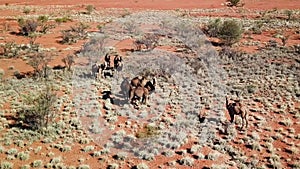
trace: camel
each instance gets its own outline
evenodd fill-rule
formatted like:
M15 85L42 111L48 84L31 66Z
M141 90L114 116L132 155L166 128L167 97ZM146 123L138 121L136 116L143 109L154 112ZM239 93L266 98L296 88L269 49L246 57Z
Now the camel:
M106 66L106 64L100 64L100 65L96 63L92 65L92 72L91 72L93 77L96 79L100 78L99 77L99 73L102 74L102 67L104 69Z
M129 78L124 78L120 86L121 90L122 93L126 100L129 100L129 96L131 85L130 87L130 83L128 79Z
M150 94L155 91L156 80L157 79L153 78L152 82L148 81L146 83L144 86L146 88L147 88L150 93L148 94Z
M248 119L247 121L248 112L239 100L232 103L230 103L229 104L228 99L226 95L226 107L230 115L231 120L230 121L232 124L234 121L234 116L236 115L240 115L242 119L242 125L241 129L243 129L245 122L246 124L246 129L248 126Z
M129 100L136 105L136 100L138 100L142 99L142 103L145 104L147 104L147 101L150 94L154 92L156 83L156 81L154 77L152 82L148 81L145 77L136 77L132 79L129 88Z
M142 76L143 77L136 77L131 80L131 84L130 82L132 89L134 87L138 87L139 86L144 87L147 82L147 81L146 77Z
M122 57L120 55L116 55L114 59L114 69L118 71L121 71L123 66L122 61Z
M104 58L104 62L105 61L107 66L110 67L110 57L109 53L107 53Z
M148 89L144 87L138 86L138 87L131 89L129 95L129 100L136 105L137 105L136 100L138 100L142 99L142 103L145 104L147 104L147 100L149 93Z

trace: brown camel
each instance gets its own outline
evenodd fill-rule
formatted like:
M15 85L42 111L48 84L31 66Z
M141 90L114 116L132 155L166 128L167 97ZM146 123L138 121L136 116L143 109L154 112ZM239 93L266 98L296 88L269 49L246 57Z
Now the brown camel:
M246 129L248 126L248 122L247 118L248 114L247 110L246 110L240 101L236 101L232 103L230 103L229 104L228 99L226 95L226 107L230 115L231 120L230 121L232 124L234 121L234 116L236 115L240 115L242 119L242 125L241 129L243 129L245 122L246 124Z
M138 87L131 89L129 95L129 99L131 102L136 104L135 101L138 100L142 99L142 103L145 104L147 104L147 100L149 93L148 89L144 87L138 86Z

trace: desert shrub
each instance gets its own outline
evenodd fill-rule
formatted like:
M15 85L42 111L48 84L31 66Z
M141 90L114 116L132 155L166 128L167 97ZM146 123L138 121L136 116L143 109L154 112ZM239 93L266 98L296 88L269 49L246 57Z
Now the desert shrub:
M19 151L17 149L13 148L12 148L8 150L7 153L9 155L13 155L17 153Z
M293 15L293 11L291 10L285 10L284 13L286 14L287 18L287 20L291 20Z
M85 152L89 152L93 150L94 150L94 146L89 145L89 146L84 147L83 150Z
M148 138L156 136L160 133L159 132L158 128L153 126L148 125L144 127L141 131L137 132L136 137L139 138Z
M215 19L215 20L209 23L205 29L204 27L204 32L206 32L209 36L213 37L217 37L220 38L225 45L229 45L229 46L239 41L243 32L242 29L241 25L238 21L234 20L228 20L222 21L219 19Z
M62 152L67 152L72 150L72 147L68 145L66 145L60 148L61 153Z
M283 120L278 123L285 126L290 126L294 123L293 122L290 118L287 118L283 119Z
M76 26L71 26L71 30L70 28L71 31L76 33L79 39L83 39L87 38L87 31L86 31L89 27L89 25L82 22L79 22L81 23L74 25Z
M52 87L48 86L45 89L39 93L35 95L28 95L24 96L24 102L25 104L23 109L18 112L17 113L17 117L19 121L21 121L30 128L34 130L38 130L48 126L48 125L52 120L54 117L55 107L54 109L54 104L57 98L55 93L54 92Z
M45 15L40 15L37 19L37 20L39 24L39 32L44 34L46 33L51 29L55 27L56 26L52 23L47 22L49 21L49 16Z
M108 169L118 169L119 167L119 165L115 163L111 164L109 164L107 168Z
M83 164L79 166L78 169L90 169L90 166L85 164Z
M222 39L226 45L231 45L235 43L240 39L242 34L242 30L241 26L237 21L233 20L225 20L220 27L218 34L218 37Z
M92 5L87 5L85 9L87 10L87 14L91 14L95 9L96 8Z
M17 154L17 158L24 161L24 160L28 160L29 158L29 154L24 152L20 152Z
M87 33L86 29L90 28L89 27L88 25L81 22L73 27L72 25L70 29L61 31L62 33L62 38L61 43L66 44L71 44L75 43L80 39L86 39L87 37Z
M13 42L7 42L3 44L0 45L0 46L2 49L2 55L6 58L10 58L17 57L19 54L21 49L20 48L16 43L12 41Z
M27 15L28 14L31 12L31 8L29 7L24 7L23 9L23 13Z
M38 168L42 167L43 162L41 161L43 160L36 160L32 162L31 166L34 168Z
M148 165L144 163L141 163L137 165L133 168L138 169L149 169Z
M69 55L61 60L63 61L63 62L69 71L70 71L73 64L75 64L75 60L74 55Z
M26 164L28 165L24 165L19 168L21 169L30 169L30 165Z
M222 23L221 19L219 18L216 19L211 21L210 21L206 27L205 27L203 31L207 34L212 37L217 37L220 27L220 26Z
M125 29L128 33L132 34L136 34L138 31L138 25L134 22L136 21L130 20L126 22L123 24L124 31Z
M145 34L142 38L135 40L134 45L135 43L136 49L136 50L140 51L143 49L143 45L146 51L151 50L155 48L158 44L159 36L152 34Z
M33 56L31 56L28 62L28 63L34 70L34 75L39 78L47 78L49 75L48 64L51 60L51 57L45 54L45 53L37 52L39 53L34 53Z
M62 40L60 42L63 44L70 44L77 43L78 39L77 34L69 30L63 30L62 32L61 30L62 36Z
M56 17L55 22L59 24L62 23L64 23L72 20L70 18L69 16L63 16L65 17L57 18Z
M117 154L113 156L116 160L125 160L127 157L127 153L125 152L121 152L117 153Z
M238 6L238 5L240 1L241 0L227 0L230 2L231 6Z
M13 169L13 163L12 163L6 161L2 161L0 165L0 169Z
M18 23L20 28L20 34L25 35L23 36L28 36L33 33L36 32L39 24L37 20L32 19L28 19L24 20L25 19L22 18L18 19Z
M179 164L183 165L192 166L193 166L194 162L194 159L190 157L185 157L179 160Z
M87 43L86 42L81 50L81 54L84 56L89 57L94 57L96 56L105 54L106 51L105 50L104 43L105 45L107 37L108 36L99 34L92 37L90 39ZM97 59L99 59L98 57Z

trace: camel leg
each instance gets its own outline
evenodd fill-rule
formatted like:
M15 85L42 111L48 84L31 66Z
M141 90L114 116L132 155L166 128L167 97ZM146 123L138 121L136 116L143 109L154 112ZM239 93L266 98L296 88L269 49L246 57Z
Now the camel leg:
M245 120L243 115L241 115L242 120L242 124L241 129L241 131L244 127L245 122L243 121Z
M248 123L247 114L246 112L244 119L245 117L246 127L247 129L248 127Z
M130 90L129 93L129 100L132 104L132 100L134 96L134 90Z
M230 121L232 124L234 121L234 113L233 112L229 112L231 120Z

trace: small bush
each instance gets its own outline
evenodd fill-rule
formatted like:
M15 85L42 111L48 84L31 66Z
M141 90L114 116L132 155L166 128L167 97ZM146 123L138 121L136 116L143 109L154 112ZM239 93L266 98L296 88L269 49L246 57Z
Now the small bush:
M240 0L227 0L229 1L231 6L238 6L240 2Z
M73 64L75 64L75 60L74 55L69 55L61 60L63 61L63 62L69 71L70 71Z
M142 131L137 132L136 137L139 138L147 138L157 136L159 133L159 131L157 127L153 127L153 126L148 125L146 126L142 129Z
M86 146L83 150L85 152L89 152L93 150L94 150L94 146L88 145L90 146Z
M70 26L72 27L68 30L63 30L62 33L62 38L61 43L66 44L71 44L75 43L80 39L86 39L87 37L87 33L86 29L90 28L89 27L88 25L81 22L81 23L78 24L74 26Z
M8 150L7 153L9 155L13 155L17 153L19 151L17 149L13 148L12 148Z
M144 46L145 50L150 51L148 50L153 50L158 44L159 37L153 34L147 34L145 35L141 38L136 40L134 43L136 47L137 52L138 51L141 51L143 48Z
M15 42L7 42L3 44L1 44L0 48L1 46L3 53L2 51L2 55L6 57L6 58L10 58L17 57L19 54L21 49L20 48Z
M193 166L194 162L194 159L190 157L185 157L179 160L179 164L183 165L192 166Z
M13 163L7 162L8 161L3 161L2 163L1 161L0 168L1 169L13 169Z
M23 36L28 36L33 33L36 32L39 24L37 20L31 19L24 20L23 18L19 19L18 18L18 22L20 29L20 34L25 35Z
M228 20L222 21L219 19L217 19L212 22L211 21L205 29L204 27L204 33L205 31L208 35L212 37L216 37L220 38L225 45L229 45L230 46L235 43L239 41L243 32L242 29L241 24L239 23L235 20Z
M41 161L43 160L36 160L32 162L31 166L34 168L38 168L42 167L43 162Z
M29 7L24 7L23 9L23 13L27 15L28 14L31 12L31 8Z
M88 14L91 14L95 9L96 8L92 5L87 5L85 9L86 9Z
M78 169L90 169L90 166L85 164L83 164L79 166Z
M289 126L288 127L292 125L293 123L293 122L290 118L286 118L284 119L280 122L278 123L285 126Z
M235 43L240 39L242 34L242 30L241 26L237 21L233 20L228 20L224 21L222 25L221 25L218 33L218 37L222 39L226 45L231 45Z
M148 165L144 163L141 163L135 166L137 167L134 168L139 169L149 169Z
M54 21L59 24L61 23L65 23L66 22L71 21L70 17L66 16L63 17L54 19L56 20Z
M19 168L21 169L30 169L30 165L24 165Z
M25 124L27 124L30 128L34 130L38 130L48 126L48 125L52 120L54 116L55 108L54 109L54 104L56 100L56 93L55 95L52 87L48 86L43 91L34 96L29 95L25 97L25 104L26 104L22 110L17 113L17 118Z
M17 154L17 158L24 161L24 160L28 160L29 158L29 154L24 152L21 152Z
M77 35L76 33L72 32L69 30L63 30L65 31L61 31L62 35L62 40L60 42L63 44L72 44L77 43L78 40Z

